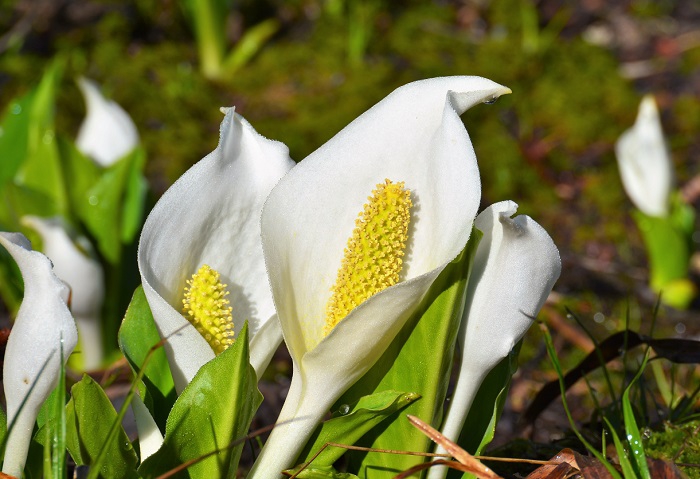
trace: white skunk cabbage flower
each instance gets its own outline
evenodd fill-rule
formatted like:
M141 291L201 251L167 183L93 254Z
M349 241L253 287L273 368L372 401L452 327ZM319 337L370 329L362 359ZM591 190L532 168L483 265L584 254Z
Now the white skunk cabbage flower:
M115 102L104 97L96 83L84 78L78 78L78 84L86 103L86 116L80 127L76 140L76 146L83 154L92 158L95 162L103 167L109 166L132 151L139 143L137 128L128 114Z
M273 186L294 165L284 144L263 138L234 109L224 109L225 117L221 125L219 145L214 151L192 167L168 189L149 214L142 231L138 252L138 263L145 293L161 336L169 340L164 344L178 395L202 366L231 343L246 321L249 321L251 362L259 378L283 338L276 316L264 263L260 234L260 216L263 204Z
M665 141L657 107L653 96L647 95L642 100L637 118L633 127L623 133L616 143L615 149L623 187L636 207L648 216L663 217L668 215L671 191L674 187L674 176L672 162Z
M285 340L293 362L293 375L289 392L277 422L249 477L264 479L280 477L282 470L291 467L303 445L336 399L377 361L415 310L437 276L461 252L469 238L480 199L481 187L474 149L459 115L475 104L493 100L511 90L480 77L444 77L415 82L399 88L354 121L288 173L271 192L262 213L263 248L275 302Z
M482 212L475 221L475 225L484 235L477 249L468 286L466 303L458 339L462 354L458 378L442 430L443 435L453 441L457 441L476 393L487 374L508 354L529 328L545 301L561 272L561 262L558 250L547 232L528 216L511 217L517 212L517 205L510 200L494 204ZM434 479L446 476L447 468L439 466L430 468L429 478ZM445 453L444 448L437 446L436 453Z
M56 385L62 364L61 359L65 362L77 344L77 328L66 304L69 288L53 273L51 261L42 254L32 250L30 242L22 234L0 232L0 242L16 262L21 272L24 283L24 296L7 343L3 371L3 382L7 406L8 425L11 429L7 440L2 472L20 478L24 468L35 421L40 408Z
M70 308L79 329L80 349L83 360L83 366L87 371L99 368L104 358L101 315L105 292L105 283L103 269L96 257L92 246L87 238L80 236L73 238L68 226L61 217L43 218L32 216L22 217L22 223L38 232L43 242L43 252L54 264L54 273L70 287Z

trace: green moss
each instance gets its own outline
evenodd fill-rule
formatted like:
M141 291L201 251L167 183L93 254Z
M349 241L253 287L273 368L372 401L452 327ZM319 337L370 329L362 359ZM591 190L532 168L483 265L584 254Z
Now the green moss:
M700 464L700 438L697 433L700 428L700 420L695 420L684 424L676 425L665 423L663 431L651 432L649 437L645 442L645 452L649 457L662 459L678 463L687 464ZM700 478L700 469L693 467L685 467L681 466L681 470L691 479L696 479Z

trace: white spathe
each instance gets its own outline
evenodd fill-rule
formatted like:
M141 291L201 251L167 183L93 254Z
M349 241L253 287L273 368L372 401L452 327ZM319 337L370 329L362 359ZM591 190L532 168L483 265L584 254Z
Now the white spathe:
M138 131L130 116L115 102L106 98L102 94L98 85L91 80L82 77L78 79L78 84L86 103L86 116L81 125L76 140L76 146L83 154L90 157L98 164L104 167L109 166L132 151L139 143Z
M479 174L473 147L459 115L472 106L511 92L507 88L480 77L443 77L411 83L396 90L345 128L286 175L272 191L262 212L263 247L274 299L285 339L293 361L293 375L289 393L277 422L249 477L264 479L280 477L282 470L291 466L317 424L336 399L374 364L402 327L445 266L458 255L468 241L481 194ZM386 179L405 183L413 202L407 250L400 282L375 295L356 308L324 338L325 308L358 214L374 188Z
M477 249L468 285L466 302L458 339L462 353L458 377L441 433L450 440L457 441L476 393L487 374L509 353L531 325L561 273L561 262L558 250L548 233L537 223L527 216L511 217L517 212L517 204L511 201L505 201L494 204L480 213L474 224L484 235ZM444 477L447 471L446 467L431 467L428 477L434 479ZM436 453L446 453L442 447L436 447Z
M615 146L616 154L623 186L628 195L637 208L649 216L662 217L668 215L671 191L674 187L674 175L672 163L665 140L655 100L652 95L646 95L640 105L638 115L633 127L624 132L618 140Z
M137 393L132 396L131 406L135 419L139 441L139 456L141 463L160 449L164 441L164 438L151 414L147 407L143 402Z
M87 370L100 368L104 356L102 332L101 313L105 292L105 283L103 270L88 239L83 236L72 237L72 231L61 217L43 218L32 216L26 216L21 219L22 224L30 227L39 233L43 242L43 251L53 263L54 273L70 287L70 309L74 316L78 327L80 340L80 349L83 359L83 367Z
M0 242L14 259L20 269L24 283L24 296L6 346L3 370L3 383L7 405L7 415L8 427L12 427L7 440L2 472L20 478L24 468L35 421L40 408L56 385L62 364L61 359L65 362L77 344L77 328L66 304L69 288L53 273L51 261L42 254L32 250L30 242L22 234L0 232Z
M216 355L201 334L181 314L183 293L186 281L205 263L220 273L222 282L228 285L236 335L240 331L245 321L249 321L251 362L259 378L282 339L281 330L277 320L264 264L260 233L260 216L263 204L271 189L294 164L284 144L261 137L253 127L232 109L225 109L217 148L182 175L165 193L148 216L141 235L138 252L138 263L145 293L161 336L169 339L164 345L178 395L201 367Z

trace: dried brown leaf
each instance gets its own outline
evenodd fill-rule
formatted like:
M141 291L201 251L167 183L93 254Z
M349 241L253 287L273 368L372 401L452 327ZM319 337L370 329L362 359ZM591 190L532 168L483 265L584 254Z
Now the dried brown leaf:
M463 467L456 465L448 464L448 466L464 472L468 472L480 479L502 479L489 468L484 465L478 460L455 443L444 436L428 424L414 416L408 415L409 421L422 432L432 440L443 447L445 451L457 460ZM428 467L435 464L428 463Z

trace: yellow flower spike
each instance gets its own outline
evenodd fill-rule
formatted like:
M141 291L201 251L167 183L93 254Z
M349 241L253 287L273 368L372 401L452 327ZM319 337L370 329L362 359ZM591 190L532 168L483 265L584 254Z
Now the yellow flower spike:
M348 242L334 286L331 288L332 294L326 306L326 323L324 329L325 336L354 308L375 294L397 283L402 266L408 236L411 202L409 190L404 189L404 182L394 183L387 179L376 186L355 223L355 228Z
M188 280L185 289L183 303L183 313L186 318L206 340L217 355L222 352L234 342L234 326L232 316L232 309L229 305L229 300L225 298L229 293L226 289L227 285L222 283L218 272L205 264Z

